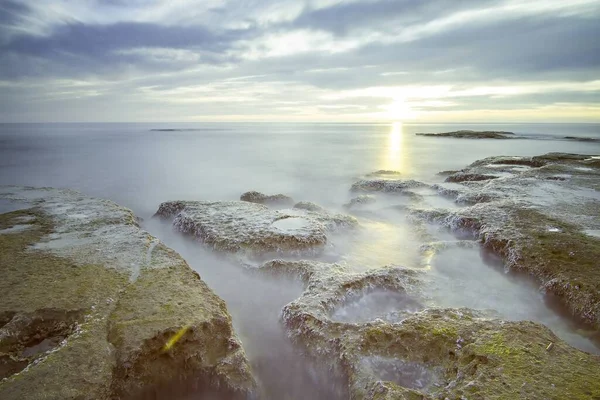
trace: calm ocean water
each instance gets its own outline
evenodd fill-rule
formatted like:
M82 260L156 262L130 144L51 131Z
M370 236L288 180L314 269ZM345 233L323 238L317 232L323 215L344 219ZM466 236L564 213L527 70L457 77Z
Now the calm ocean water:
M161 201L176 199L195 199L220 200L237 199L242 192L249 190L286 193L299 200L309 200L328 206L335 206L347 201L349 186L357 176L379 169L400 170L405 177L430 181L440 180L434 175L441 170L459 169L480 158L495 155L536 155L553 151L600 154L600 144L559 140L565 136L600 137L600 124L453 125L271 124L254 123L250 124L181 123L175 124L99 124L0 124L0 184L64 187L80 190L87 194L111 199L130 208L142 217L151 215ZM442 132L459 129L486 129L511 131L532 139L518 140L457 140L414 136L415 132ZM192 129L196 130L168 132L150 130L167 128Z
M241 124L188 123L180 124L0 124L0 184L61 187L79 190L89 195L110 199L129 208L145 219L144 227L178 252L226 302L255 372L269 399L346 399L342 384L337 383L314 363L299 356L297 350L287 339L279 322L280 308L300 295L302 288L299 283L247 274L240 267L218 257L187 239L173 233L170 227L150 218L163 200L235 200L245 191L256 190L269 194L285 193L297 200L312 201L338 211L350 199L349 186L360 176L379 169L399 170L404 178L440 183L439 171L459 169L481 158L497 155L532 156L554 151L600 155L600 143L563 140L565 136L600 138L600 124L445 125L371 124ZM492 309L509 319L529 319L544 323L572 345L591 352L600 351L568 321L546 305L535 284L506 275L499 260L492 260L476 248L468 249L457 248L443 252L433 262L423 287L424 298L430 306ZM362 270L391 264L413 266L419 263L421 244L403 215L383 210L376 217L361 219L362 233L334 244L343 257L335 261L348 263ZM414 136L418 132L445 132L459 129L511 131L524 138L517 140L465 140ZM354 308L340 311L344 319L367 318L394 305L394 298L366 298ZM436 207L454 207L451 201L440 199ZM452 240L450 233L440 233L440 240ZM152 129L181 129L177 131L157 131Z

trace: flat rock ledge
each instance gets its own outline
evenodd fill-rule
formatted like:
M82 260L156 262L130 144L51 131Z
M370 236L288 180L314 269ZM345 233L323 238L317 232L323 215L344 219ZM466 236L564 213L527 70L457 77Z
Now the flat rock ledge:
M598 261L600 257L600 237L592 234L600 229L600 165L598 157L574 154L550 153L545 155L533 157L492 157L477 161L458 173L457 176L484 175L498 175L497 179L481 181L465 181L447 188L442 184L435 186L442 195L452 197L467 206L454 210L412 210L413 216L442 224L455 231L470 232L486 248L503 257L506 270L525 273L538 279L543 291L559 300L575 318L591 326L596 332L595 340L600 340L600 271Z
M163 219L172 220L176 230L194 237L218 251L233 253L244 253L250 256L259 256L270 253L300 255L308 254L313 255L322 252L327 244L327 234L337 230L357 227L358 223L355 218L341 214L332 214L310 206L307 202L305 207L299 208L298 203L294 209L274 210L264 205L241 201L204 202L200 201L174 201L161 204L155 216Z
M0 215L0 268L2 275L0 282L0 399L95 399L140 398L168 394L171 398L190 393L223 394L233 398L247 399L255 395L256 387L246 356L234 332L225 303L215 295L179 255L140 228L132 212L112 202L88 197L73 191L44 188L0 187L0 200L28 203L28 208ZM25 224L23 229L10 229Z
M462 130L458 131L447 132L437 133L417 133L416 136L435 137L447 137L451 138L472 139L514 139L514 132L498 131L484 131Z
M332 371L347 381L350 399L495 399L514 398L585 399L600 395L600 357L583 352L568 345L542 325L528 321L512 322L492 319L487 313L464 309L415 309L413 302L407 302L407 310L397 310L392 318L373 318L366 322L341 322L335 318L337 309L356 299L382 289L411 299L419 279L418 271L393 266L361 273L349 273L344 266L303 261L274 260L266 263L258 271L262 273L278 273L292 275L305 282L305 290L301 297L284 307L282 318L290 337L303 346L308 354L328 364Z

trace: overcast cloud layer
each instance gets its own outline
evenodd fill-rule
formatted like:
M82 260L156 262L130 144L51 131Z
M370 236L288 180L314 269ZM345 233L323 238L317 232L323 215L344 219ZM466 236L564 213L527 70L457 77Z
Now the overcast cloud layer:
M600 121L600 2L596 0L499 1L489 0L245 0L128 0L0 0L0 121L193 121L197 120L366 121L400 120L422 122Z

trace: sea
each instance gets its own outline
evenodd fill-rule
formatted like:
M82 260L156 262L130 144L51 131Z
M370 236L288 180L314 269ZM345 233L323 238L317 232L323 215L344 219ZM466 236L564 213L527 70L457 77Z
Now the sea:
M246 273L243 267L216 255L199 244L174 232L169 225L151 218L161 202L172 200L237 200L243 192L254 190L269 194L285 193L298 201L310 201L332 210L345 212L343 205L353 197L349 190L351 184L369 172L380 170L399 170L401 178L436 183L444 181L439 171L458 170L479 159L498 155L531 156L554 152L600 155L600 143L569 140L564 137L600 138L600 124L415 124L395 122L375 124L327 123L46 123L0 124L0 185L18 185L75 189L88 195L112 200L130 209L143 220L142 226L181 254L217 294L225 300L254 370L269 399L320 399L345 398L343 383L333 381L319 364L304 357L300 348L289 341L280 322L281 308L303 292L302 283L280 277L268 278ZM466 307L497 312L502 319L532 320L545 324L568 343L585 351L599 353L599 349L572 320L547 302L535 282L506 273L500 260L475 247L449 249L433 260L425 293L430 307ZM390 265L414 266L419 263L421 243L413 232L410 220L398 213L387 211L371 217L360 216L361 234L337 242L337 258L323 260L350 264L359 271ZM380 293L337 312L337 318L346 321L368 320L372 316L394 310L394 299ZM519 140L431 138L415 134L462 130L513 131ZM430 197L428 207L456 208L451 200Z

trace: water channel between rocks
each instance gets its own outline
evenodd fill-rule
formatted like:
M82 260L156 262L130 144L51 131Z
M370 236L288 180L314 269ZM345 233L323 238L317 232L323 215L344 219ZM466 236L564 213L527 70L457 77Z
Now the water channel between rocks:
M505 274L501 261L494 255L484 252L476 242L455 236L439 226L428 224L424 229L436 242L435 251L423 252L424 242L401 209L380 205L357 214L362 227L358 232L332 237L331 246L321 257L321 261L342 263L350 267L350 271L360 272L389 265L402 266L420 271L421 283L416 294L402 294L392 291L378 290L349 297L345 303L337 307L330 315L331 320L349 323L358 323L381 319L391 322L399 322L410 314L428 307L470 308L489 312L490 316L510 320L531 320L545 324L564 340L573 346L595 354L600 351L573 322L563 316L547 303L534 282L526 278ZM332 376L319 362L308 359L288 339L280 320L281 309L302 294L303 286L300 281L285 277L254 274L235 263L205 248L197 242L173 231L171 224L148 218L143 227L181 254L189 264L226 303L234 323L266 398L271 399L347 399L346 387L340 378ZM365 366L380 371L381 378L398 382L408 387L422 388L436 380L431 371L397 360L364 359ZM381 365L388 365L384 372Z

